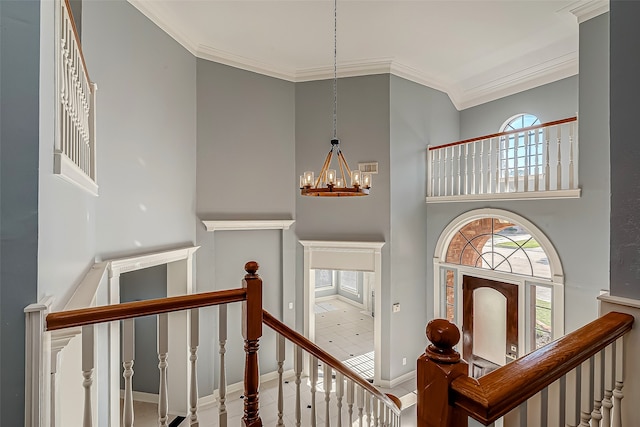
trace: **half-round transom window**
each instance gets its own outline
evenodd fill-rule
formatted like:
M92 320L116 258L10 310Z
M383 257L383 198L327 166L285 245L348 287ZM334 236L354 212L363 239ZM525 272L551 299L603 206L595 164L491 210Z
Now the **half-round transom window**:
M536 129L523 132L513 133L500 137L500 162L501 176L520 177L531 175L536 175L542 172L543 158L543 129ZM523 113L515 116L506 121L500 129L500 132L509 132L527 128L540 124L540 120L534 115Z
M545 251L528 230L521 226L506 220L493 217L485 217L468 223L458 230L450 241L446 254L447 263L543 278L550 278L551 274L548 257Z

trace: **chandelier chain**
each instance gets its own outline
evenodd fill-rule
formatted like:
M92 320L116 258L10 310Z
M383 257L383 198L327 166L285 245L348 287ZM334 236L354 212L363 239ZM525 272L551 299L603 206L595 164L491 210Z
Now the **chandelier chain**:
M334 0L334 66L333 93L334 97L333 114L333 139L337 139L337 0Z

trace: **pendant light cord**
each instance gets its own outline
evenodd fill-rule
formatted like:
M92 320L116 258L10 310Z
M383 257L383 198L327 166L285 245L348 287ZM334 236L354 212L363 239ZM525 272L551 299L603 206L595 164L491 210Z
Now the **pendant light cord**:
M334 0L334 69L333 92L334 97L333 116L333 140L337 139L337 0Z

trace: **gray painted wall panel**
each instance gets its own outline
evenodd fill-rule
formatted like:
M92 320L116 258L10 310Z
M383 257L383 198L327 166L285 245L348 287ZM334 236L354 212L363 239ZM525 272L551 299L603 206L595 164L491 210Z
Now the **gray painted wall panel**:
M640 3L631 1L617 1L610 1L611 29L610 49L611 59L611 77L610 81L611 99L611 143L610 147L611 159L611 245L611 294L618 296L640 299L640 231L638 231L638 213L640 209L640 190L638 186L640 175L638 164L640 153L635 126L637 122L640 63L637 53L637 42L640 32L637 21L640 13Z
M390 350L390 377L396 378L415 369L415 361L427 344L424 329L427 321L433 317L432 305L427 302L427 280L430 263L423 257L427 250L427 228L429 223L425 201L426 193L426 146L442 141L454 140L459 137L459 114L446 94L391 75L390 93L391 97L390 121L391 125L390 159L391 167L391 239L390 243L391 273L389 304L400 303L401 311L389 315ZM407 358L407 365L402 365L402 358Z
M0 40L0 252L0 415L2 425L13 426L24 425L24 307L37 300L38 226L39 214L38 205L39 90L40 36L40 1L0 1L0 26L3 34Z
M193 242L195 238L196 76L196 60L192 55L126 1L96 1L83 4L83 41L87 65L92 79L99 85L97 110L99 115L97 128L98 150L98 180L100 195L98 199L97 230L97 253L106 258L127 254L148 252L151 248L172 247Z

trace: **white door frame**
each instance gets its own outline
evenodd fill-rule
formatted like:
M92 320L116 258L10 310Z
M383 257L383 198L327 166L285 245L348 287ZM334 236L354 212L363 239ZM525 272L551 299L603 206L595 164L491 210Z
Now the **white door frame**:
M311 290L310 269L348 270L363 271L374 273L375 311L374 322L374 384L381 385L381 367L380 363L381 347L381 308L379 295L381 294L381 249L385 242L328 241L317 241L301 240L304 250L303 274L304 278L304 302L303 306L304 334L310 341L315 341L315 316L314 312L315 300L315 292Z

